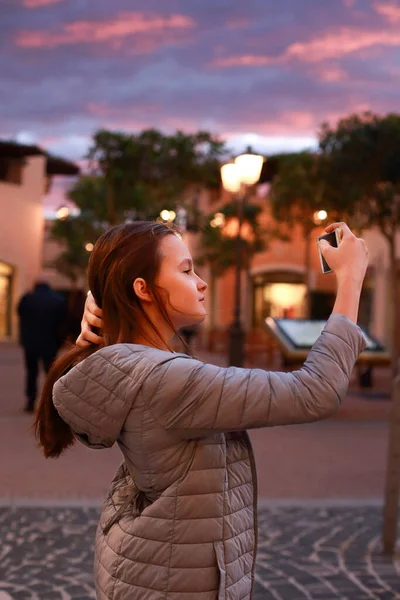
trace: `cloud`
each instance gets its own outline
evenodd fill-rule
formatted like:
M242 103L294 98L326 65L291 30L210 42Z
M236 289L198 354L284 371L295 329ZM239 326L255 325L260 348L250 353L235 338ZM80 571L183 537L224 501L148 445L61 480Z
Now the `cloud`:
M270 65L281 65L295 61L300 61L306 63L322 62L326 60L338 59L357 52L375 47L395 47L400 46L400 30L364 30L355 28L341 27L335 31L320 34L306 41L292 43L279 55L243 54L217 58L211 61L210 66L223 68L242 67L262 67ZM400 18L400 6L399 8L399 20Z
M303 139L310 139L315 134L322 120L319 111L291 108L276 111L276 113L254 121L251 124L239 121L235 124L231 122L227 122L227 127L229 127L229 137L239 133L243 134L253 128L254 133L270 138L290 138L299 137ZM337 115L333 112L328 119L335 120Z
M391 23L395 24L400 22L400 7L397 3L388 1L390 2L376 2L374 6L376 12L384 17Z
M283 152L288 152L299 151L307 149L315 149L319 146L316 136L294 136L289 134L283 135L272 135L246 134L240 134L227 132L224 136L227 142L227 146L232 149L233 154L237 154L243 151L246 147L250 146L255 151L259 153L268 155Z
M246 55L228 57L216 59L212 61L211 66L216 67L228 68L231 67L259 67L280 62L277 58L267 56L255 55L246 54Z
M55 3L51 10L39 9L41 0L29 0L38 10L27 10L22 0L6 3L0 22L1 53L0 58L0 137L11 137L28 132L55 153L76 159L84 154L94 132L101 127L113 130L138 131L152 126L164 131L209 129L223 137L257 135L273 143L292 144L315 137L321 121L335 122L347 114L366 108L381 113L398 110L398 51L400 43L400 28L396 23L395 3L383 0L342 0L335 2L280 0L271 12L265 10L266 0L235 4L226 0L174 0L172 15L167 4L151 0L95 0L71 0Z
M167 17L141 12L127 12L118 14L113 20L107 21L76 21L65 25L61 31L55 32L42 30L34 31L22 31L17 34L15 41L18 46L26 48L55 47L64 45L83 44L104 43L119 40L128 36L160 33L168 30L191 29L195 27L195 23L192 18L178 14Z
M50 136L41 138L38 143L47 149L51 153L58 156L63 156L74 160L85 155L90 143L90 136L74 134L72 135L67 135L60 137Z
M120 118L122 113L124 116L128 110L132 111L132 108L136 113L140 112L143 113L144 111L149 114L154 113L160 113L162 107L154 103L145 102L147 103L136 102L129 107L122 107L113 105L109 105L99 102L89 102L86 106L86 113L97 118L105 119Z
M23 5L28 8L36 8L49 5L56 4L57 4L64 1L65 0L23 0Z
M329 65L321 65L321 67L318 74L321 81L328 82L338 82L348 80L348 73L342 68L336 65L333 66Z
M307 42L291 44L287 49L284 55L285 59L295 58L308 62L316 62L328 59L339 58L358 51L375 46L400 46L400 31L393 31L383 30L379 31L355 29L344 27L335 32L324 34L316 37Z

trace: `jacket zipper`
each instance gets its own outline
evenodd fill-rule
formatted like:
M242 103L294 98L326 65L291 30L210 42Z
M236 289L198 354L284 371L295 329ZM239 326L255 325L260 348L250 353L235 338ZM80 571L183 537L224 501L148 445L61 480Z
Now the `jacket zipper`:
M251 587L250 598L252 597L254 584L254 577L255 571L258 542L258 480L255 457L253 449L250 438L248 433L245 429L243 433L247 448L248 448L251 468L253 485L253 507L254 529L254 555L251 576Z

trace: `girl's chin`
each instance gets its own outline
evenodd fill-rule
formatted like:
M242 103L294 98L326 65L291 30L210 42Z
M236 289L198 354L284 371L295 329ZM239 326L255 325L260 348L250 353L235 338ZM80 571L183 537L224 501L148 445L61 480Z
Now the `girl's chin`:
M207 313L204 309L204 312L200 314L196 315L191 315L191 317L184 321L182 319L176 326L177 330L178 329L182 327L187 327L194 326L200 324L205 320L207 316Z

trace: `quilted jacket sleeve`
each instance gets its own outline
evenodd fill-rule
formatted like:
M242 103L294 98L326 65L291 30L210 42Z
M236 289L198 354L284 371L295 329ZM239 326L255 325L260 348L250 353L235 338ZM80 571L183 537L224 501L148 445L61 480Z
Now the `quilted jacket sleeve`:
M174 431L183 438L207 436L218 431L230 431L316 421L330 416L339 406L347 390L350 376L358 356L366 345L361 330L344 315L332 314L321 335L314 345L301 369L292 373L272 372L257 369L221 368L195 360L178 357L155 369L145 383L143 390L149 399L149 407L157 421L166 429Z

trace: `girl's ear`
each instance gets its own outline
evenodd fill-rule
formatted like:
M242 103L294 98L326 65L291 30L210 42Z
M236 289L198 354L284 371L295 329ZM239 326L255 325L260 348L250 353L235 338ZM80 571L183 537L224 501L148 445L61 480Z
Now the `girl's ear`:
M150 292L148 291L148 287L146 281L142 278L136 278L133 284L133 288L135 293L140 300L144 302L151 302L152 300L152 296Z

